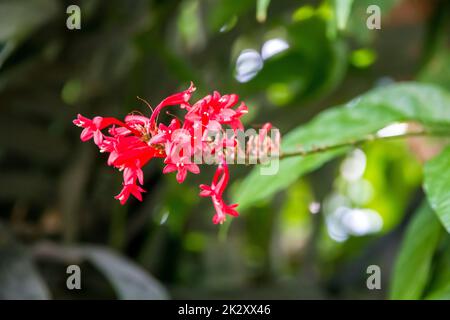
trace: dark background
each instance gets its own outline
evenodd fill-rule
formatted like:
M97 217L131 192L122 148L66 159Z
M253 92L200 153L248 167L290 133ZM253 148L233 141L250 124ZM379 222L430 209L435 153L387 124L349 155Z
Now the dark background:
M7 298L204 298L337 298L378 299L387 297L390 272L406 222L422 200L420 163L434 153L436 146L422 140L393 141L364 147L362 151L365 167L361 184L347 189L342 164L353 155L335 160L264 202L241 213L226 230L211 223L213 209L209 201L198 197L198 183L209 183L214 169L205 167L200 176L191 176L180 186L173 175L161 175L162 163L155 160L145 168L145 193L143 204L131 198L123 207L113 197L120 191L121 175L106 165L106 156L98 153L93 143L81 143L78 129L71 123L77 114L123 117L131 111L151 112L135 96L143 97L154 105L168 95L186 88L192 80L198 88L194 100L216 89L222 93L237 93L249 105L249 113L244 119L249 127L270 121L284 133L305 122L324 109L347 101L371 88L393 82L412 79L439 84L450 89L448 39L448 5L446 1L392 0L374 1L354 0L346 30L335 30L331 1L271 0L264 23L256 20L256 2L251 0L111 1L1 0L0 5L0 227L0 297ZM370 210L382 220L382 228L358 236L351 230L333 236L328 216L333 214L336 198L352 202L354 207ZM269 39L280 39L289 45L289 49L263 61L257 54ZM66 266L79 263L82 271L82 290L66 290ZM382 290L366 289L366 267L372 264L380 265L382 272ZM67 30L66 7L74 2L81 7L81 30ZM368 30L366 8L375 2L382 10L382 30ZM249 171L248 167L232 167L232 177L237 184ZM252 49L253 58L237 64L238 57L245 49ZM317 214L311 214L311 203L323 204ZM253 74L257 74L248 82L237 81Z

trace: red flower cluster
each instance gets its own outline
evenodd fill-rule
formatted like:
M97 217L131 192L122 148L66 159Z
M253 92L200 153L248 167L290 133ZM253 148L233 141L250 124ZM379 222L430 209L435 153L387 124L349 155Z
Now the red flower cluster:
M227 214L233 216L238 216L236 209L237 204L227 205L222 198L229 179L229 173L224 150L227 147L235 148L237 144L236 133L244 128L240 120L241 116L247 113L248 107L243 103L233 110L238 101L238 96L234 94L221 96L217 91L201 99L192 105L188 103L195 88L192 84L187 90L170 96L163 100L153 111L150 118L140 115L127 115L123 122L114 118L95 117L91 120L80 115L72 122L78 126L84 128L81 134L81 141L93 139L100 151L109 153L108 164L123 172L123 187L121 191L116 197L123 205L131 195L142 201L143 184L144 180L142 168L153 158L164 158L165 166L162 173L176 172L176 179L180 184L184 181L188 172L198 174L200 170L197 164L193 162L193 157L200 155L207 150L212 154L216 156L218 167L210 186L200 185L201 190L200 196L211 197L216 213L212 219L215 224L224 222ZM175 118L167 125L157 122L158 116L164 107L176 105L186 110L183 123ZM235 133L231 137L226 135L218 137L217 133L224 133L224 126L228 126ZM211 139L211 134L215 135L216 139ZM266 129L271 127L266 125Z

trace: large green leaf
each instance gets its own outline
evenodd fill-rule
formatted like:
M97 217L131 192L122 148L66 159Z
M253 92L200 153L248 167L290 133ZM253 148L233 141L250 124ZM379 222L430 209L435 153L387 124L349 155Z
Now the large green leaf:
M438 220L429 206L425 203L418 211L409 225L398 256L395 264L390 295L391 299L420 299L428 280L432 257L439 239L441 227Z
M401 83L385 87L374 89L342 106L333 108L322 113L307 124L299 127L283 137L282 152L290 152L300 149L306 150L355 141L365 136L376 133L380 129L395 122L416 121L427 127L450 127L450 96L448 92L435 86L415 83ZM242 210L260 200L265 199L281 189L285 188L301 176L317 168L325 162L343 153L343 149L304 158L284 159L280 161L278 174L270 176L260 174L258 167L246 178L236 190L234 199Z
M450 147L447 147L442 153L426 163L424 171L424 188L430 203L432 207L436 212L439 218L449 233L450 231L450 199L449 195L450 189Z

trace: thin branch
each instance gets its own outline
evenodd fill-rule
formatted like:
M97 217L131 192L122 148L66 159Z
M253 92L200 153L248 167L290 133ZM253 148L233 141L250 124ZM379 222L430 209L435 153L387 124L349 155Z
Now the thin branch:
M390 140L418 136L445 136L450 137L450 132L446 131L430 131L423 129L419 131L408 132L404 134L399 135L387 136L379 136L375 134L368 135L363 138L355 140L348 141L332 145L328 145L313 147L309 149L305 150L304 149L295 151L282 153L280 156L280 159L297 156L306 156L342 148L352 146L358 146L367 142L373 141L384 140Z
M412 137L445 137L450 138L450 131L440 130L442 131L431 131L424 129L414 131L410 131L403 134L388 136L382 136L375 134L369 134L362 138L343 142L331 145L313 146L308 149L303 149L287 152L281 152L278 158L279 160L291 157L300 156L304 157L315 154L322 153L347 147L355 147L365 143L374 141L391 140ZM251 156L245 153L245 157L239 157L237 147L234 151L234 156L229 164L244 164L248 166L256 164L261 164L266 163L257 156ZM271 159L276 156L272 154L267 160ZM225 148L224 152L226 155L229 150ZM218 162L214 163L218 165Z

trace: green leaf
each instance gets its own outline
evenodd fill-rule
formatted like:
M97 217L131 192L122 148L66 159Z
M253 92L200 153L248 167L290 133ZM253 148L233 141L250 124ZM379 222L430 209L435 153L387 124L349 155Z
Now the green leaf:
M267 13L268 7L270 3L270 0L257 0L257 8L256 17L259 22L265 22L267 17Z
M439 222L428 205L424 204L417 212L408 227L394 267L392 285L390 295L390 299L420 299L427 282L429 275L432 257L438 242L441 228Z
M425 298L428 300L450 300L450 283L448 283L445 287L430 294Z
M441 241L438 251L433 262L433 275L429 285L427 285L428 293L424 299L437 300L450 300L450 235L446 234Z
M380 129L395 122L416 121L427 127L450 127L450 96L448 92L432 85L427 85L415 83L402 83L374 89L342 106L333 108L320 114L310 122L295 129L283 138L282 147L282 152L291 152L299 149L308 150L344 143L349 143L368 135L376 133ZM301 176L317 168L326 162L341 154L345 150L338 150L330 153L326 152L320 155L310 156L304 159L300 157L280 160L278 173L273 176L261 176L258 167L243 181L236 191L234 199L240 205L240 209L244 209L262 199L266 199L278 191L289 186L293 182Z
M239 204L239 209L242 210L259 201L271 196L276 192L287 187L301 176L316 169L333 158L343 153L347 149L343 149L321 154L313 155L309 157L293 157L280 161L280 167L278 172L275 176L271 175L261 175L259 169L260 168L255 168L250 174L239 186L234 198L235 202Z
M450 147L447 147L442 153L426 163L424 170L424 188L431 206L436 212L439 218L449 233L450 233L450 199L449 195L450 185Z
M334 0L333 3L336 19L336 23L338 30L343 30L346 28L347 22L349 18L353 1L354 0Z
M409 82L411 83L401 83L374 89L354 99L342 106L333 108L321 113L309 123L294 130L285 137L283 143L283 151L295 150L300 145L305 149L316 147L321 147L351 141L373 133L386 126L395 122L416 121L427 127L446 126L450 131L450 93L436 86Z

